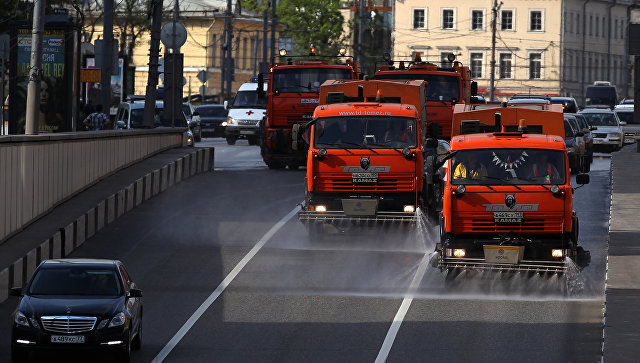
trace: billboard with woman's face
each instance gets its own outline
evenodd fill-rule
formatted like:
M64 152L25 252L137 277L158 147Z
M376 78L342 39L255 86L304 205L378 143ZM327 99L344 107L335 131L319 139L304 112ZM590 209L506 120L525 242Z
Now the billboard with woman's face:
M70 54L72 40L69 29L61 27L45 27L43 42L42 76L40 83L40 98L38 118L36 127L39 133L45 133L71 131L71 80L72 74ZM26 123L26 108L27 88L29 83L32 33L31 29L24 27L19 27L11 34L16 46L12 48L12 60L10 96L10 134L24 134Z

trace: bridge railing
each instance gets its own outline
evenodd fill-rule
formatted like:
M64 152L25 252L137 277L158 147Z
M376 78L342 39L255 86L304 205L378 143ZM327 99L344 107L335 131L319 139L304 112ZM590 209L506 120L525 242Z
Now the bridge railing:
M28 224L46 213L59 204L106 176L114 172L161 151L183 146L185 128L159 128L148 130L127 130L24 136L0 136L0 244Z

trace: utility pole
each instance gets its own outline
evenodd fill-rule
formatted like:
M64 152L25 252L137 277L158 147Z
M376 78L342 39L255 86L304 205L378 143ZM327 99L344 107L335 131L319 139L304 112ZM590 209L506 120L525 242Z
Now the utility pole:
M227 16L225 20L227 39L227 53L226 62L227 66L226 77L226 85L225 100L229 99L231 94L232 82L234 78L234 60L232 57L233 31L233 27L232 20L233 22L232 0L228 0L227 9Z
M271 31L271 42L270 46L271 50L271 56L270 60L274 60L275 59L276 49L276 42L275 38L276 28L278 23L277 16L277 0L272 0L271 5L272 3L272 10Z
M25 134L30 135L34 135L38 133L38 128L40 112L40 99L42 71L44 21L45 0L34 0L32 36L32 43L30 63L29 81L27 91L27 101Z
M101 102L104 111L108 116L112 100L111 85L111 76L113 72L112 66L113 62L113 26L114 0L104 0L104 18L103 34L104 38L103 43L103 56L101 74Z
M363 40L364 26L365 0L360 0L359 17L358 41L358 60L361 67L364 65L364 59Z
M158 70L159 62L160 34L162 18L162 14L163 0L148 0L152 2L152 17L151 35L149 59L149 74L146 91L143 125L150 128L154 127L154 123L156 96L156 91L159 73Z
M493 15L492 24L492 48L491 52L490 73L490 101L494 103L495 83L495 62L496 64L495 55L496 41L497 19L497 13L499 9L502 4L502 1L499 6L496 0L494 0L494 4L492 10Z

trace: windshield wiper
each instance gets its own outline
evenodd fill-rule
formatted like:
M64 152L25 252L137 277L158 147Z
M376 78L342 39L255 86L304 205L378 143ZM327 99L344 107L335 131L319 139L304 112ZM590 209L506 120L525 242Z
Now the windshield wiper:
M331 146L335 146L339 147L344 150L352 154L354 153L348 149L350 148L343 147L342 143L330 143L318 142L316 146L324 145ZM356 145L358 144L353 144Z
M523 189L518 186L518 185L513 183L508 179L501 178L489 176L484 176L484 178L502 181L502 182L508 184L506 185L511 185L522 191Z
M389 145L377 143L374 143L370 144L366 144L372 146L377 146L394 150L401 154L403 154L402 149L394 147L390 147Z

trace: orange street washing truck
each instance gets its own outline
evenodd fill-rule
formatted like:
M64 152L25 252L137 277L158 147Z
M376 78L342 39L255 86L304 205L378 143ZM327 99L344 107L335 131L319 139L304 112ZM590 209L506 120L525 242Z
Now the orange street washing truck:
M323 57L315 55L315 48L312 47L309 56L302 57L288 56L286 61L272 64L269 69L268 76L267 100L266 113L261 124L261 154L268 167L272 169L280 169L287 166L292 169L298 168L306 163L306 150L293 150L291 146L293 141L290 133L294 124L302 124L311 121L312 114L318 103L318 97L320 86L324 81L334 79L358 79L360 75L359 65L350 59L346 59L345 63L331 63L328 59L337 57ZM259 78L260 85L258 90L260 97L266 97L261 91L262 74ZM286 51L280 50L281 58L286 56Z
M452 136L450 147L450 152L445 162L446 168L440 225L440 240L436 248L438 255L437 264L440 269L448 271L447 277L453 277L463 269L509 271L562 272L566 270L565 257L575 260L587 254L578 245L578 218L573 209L572 199L574 190L571 186L567 152L563 138L555 135L508 132L492 132ZM588 174L579 174L576 178L577 184L587 184L590 180Z
M304 138L308 143L305 200L299 218L306 225L311 238L320 237L327 231L339 232L344 231L355 225L385 223L414 223L417 210L423 204L423 149L425 137L424 100L425 84L421 81L394 82L365 80L348 82L338 81L327 81L320 89L320 104L314 111L313 118L304 131ZM293 133L300 132L294 127Z
M429 111L427 115L428 123L428 134L433 138L449 139L451 137L452 107L457 103L471 104L471 99L477 92L477 84L471 81L469 68L456 61L454 55L450 54L448 59L450 66L439 66L433 63L422 61L420 55L416 55L415 59L410 62L401 61L397 62L391 61L389 56L385 53L385 60L389 65L380 66L373 77L380 80L422 80L428 83L426 91L426 105Z

